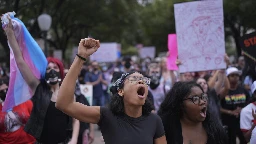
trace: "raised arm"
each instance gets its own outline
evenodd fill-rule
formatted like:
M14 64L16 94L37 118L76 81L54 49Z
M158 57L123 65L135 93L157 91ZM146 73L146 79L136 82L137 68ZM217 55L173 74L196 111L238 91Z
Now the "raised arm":
M219 74L219 71L218 70L214 72L213 76L209 79L208 84L208 85L210 89L214 89L215 87L216 82Z
M221 91L220 94L220 99L223 99L228 93L230 88L230 84L228 79L229 78L225 77L224 86Z
M174 82L175 84L177 80L175 75L174 70L170 70L170 73L172 84L171 83L172 87L174 84Z
M72 131L72 135L71 139L69 143L72 144L76 144L78 139L79 132L80 128L80 122L76 119L73 118L72 128L73 130Z
M5 33L6 33L9 44L13 51L16 62L17 65L24 79L34 94L36 88L40 82L33 74L29 67L28 66L25 62L23 58L22 53L19 46L14 33L12 23L10 17L9 19L9 23L4 29Z
M76 82L77 78L79 74L84 61L83 62L82 57L84 58L88 58L92 53L96 52L100 45L99 41L94 40L94 39L89 38L87 39L82 39L79 44L78 50L78 54L79 56L75 57L74 61L71 66L65 78L64 79L59 91L57 100L56 105L56 107L68 115L81 121L89 123L93 123L95 124L99 122L100 118L100 107L96 106L86 106L78 102L74 102L74 94Z
M218 76L217 77L217 81L214 86L214 88L218 95L220 94L222 89L225 82L226 77L225 70L219 70Z

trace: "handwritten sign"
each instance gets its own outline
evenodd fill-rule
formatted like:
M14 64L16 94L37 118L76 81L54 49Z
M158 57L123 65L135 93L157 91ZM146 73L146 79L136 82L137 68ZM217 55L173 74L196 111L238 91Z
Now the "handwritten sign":
M93 103L92 104L93 98L93 86L91 85L84 84L80 84L80 88L81 92L86 98L88 101L90 105L91 107Z
M155 47L151 46L152 47L144 47L139 49L139 52L140 58L148 58L146 57L154 58L155 56L155 51L156 51Z
M176 65L177 55L178 57L177 45L177 41L176 34L169 34L168 37L168 45L169 55L167 61L167 68L170 70L178 70L178 66Z
M225 53L224 29L223 8L223 4L222 0L215 1L199 1L177 4L174 5L175 13L175 18L177 38L178 52L178 57L182 63L179 67L180 72L183 73L185 72L202 71L219 69L223 69L226 67L224 59Z
M121 55L121 48L120 44L116 43L102 43L101 42L100 47L95 53L90 56L90 59L93 60L100 62L115 62Z

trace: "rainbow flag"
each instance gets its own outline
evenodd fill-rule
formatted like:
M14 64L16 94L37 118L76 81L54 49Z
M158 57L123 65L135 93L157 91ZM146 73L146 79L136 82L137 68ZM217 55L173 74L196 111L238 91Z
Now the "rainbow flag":
M1 17L2 21L2 27L6 27L4 26L9 23L6 15L10 15L12 22L14 32L19 46L23 56L24 60L29 67L33 74L36 78L40 79L44 78L44 77L46 70L47 64L47 60L42 50L37 43L30 34L25 26L22 21L17 18L14 17L15 13L14 12L10 12L5 14ZM31 91L25 80L24 80L22 75L20 71L17 66L17 65L12 49L9 44L10 52L10 77L9 86L6 98L4 103L3 110L3 111L7 111L12 110L13 107L18 105L30 99L31 99L32 95Z

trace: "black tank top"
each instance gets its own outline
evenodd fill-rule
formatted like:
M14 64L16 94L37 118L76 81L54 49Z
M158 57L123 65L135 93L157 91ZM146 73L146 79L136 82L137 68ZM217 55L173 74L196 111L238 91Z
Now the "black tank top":
M68 127L69 119L68 115L59 110L55 107L55 102L53 102L51 101L47 110L47 111L44 122L43 130L39 142L49 144L54 144L62 142L66 140L68 136L68 130L67 132Z

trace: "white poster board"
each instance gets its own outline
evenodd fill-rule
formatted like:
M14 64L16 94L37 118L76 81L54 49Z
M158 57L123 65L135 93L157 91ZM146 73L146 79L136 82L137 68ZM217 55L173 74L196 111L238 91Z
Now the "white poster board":
M75 58L77 53L78 53L78 47L73 47L72 52L72 54L70 58L70 62L72 63Z
M92 106L93 96L93 86L91 85L84 84L80 84L80 88L81 92L86 98L88 101L90 105L91 106Z
M224 59L225 51L224 30L223 9L223 4L222 0L218 0L216 1L200 1L184 3L174 5L175 13L175 18L178 47L178 59L180 59L183 64L178 67L181 73L185 72L200 71L220 69L224 69L226 66Z
M115 62L120 56L120 51L121 47L120 44L116 43L102 43L101 42L100 47L95 53L90 56L90 60L100 62Z
M60 60L62 60L62 51L60 50L54 50L53 56L55 57L53 58L56 58Z
M149 46L151 47L144 47L139 49L139 52L140 58L145 58L150 57L151 58L155 58L155 56L156 48L153 46Z

